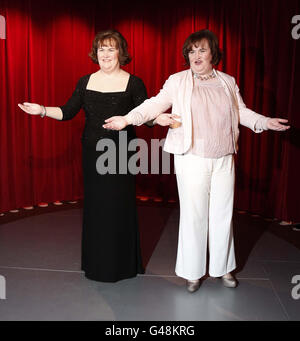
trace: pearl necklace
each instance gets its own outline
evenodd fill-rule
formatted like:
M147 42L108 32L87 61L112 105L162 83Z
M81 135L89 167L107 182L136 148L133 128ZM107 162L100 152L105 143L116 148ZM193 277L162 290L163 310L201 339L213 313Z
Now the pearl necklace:
M215 78L216 76L214 72L213 71L210 75L204 76L200 76L202 75L193 72L193 76L196 80L196 78L200 80L200 81L204 81Z

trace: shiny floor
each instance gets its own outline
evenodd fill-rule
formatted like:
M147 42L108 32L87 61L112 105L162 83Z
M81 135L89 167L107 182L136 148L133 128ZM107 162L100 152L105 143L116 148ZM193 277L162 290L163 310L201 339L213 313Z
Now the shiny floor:
M11 221L0 225L0 305L0 320L52 320L75 321L79 320L106 321L200 321L208 320L219 321L241 321L246 320L275 321L300 320L300 233L271 221L266 221L261 218L235 212L234 219L236 254L238 265L236 273L239 285L235 290L223 287L220 279L206 278L198 292L191 294L186 291L184 280L174 274L178 229L179 211L177 207L149 206L138 206L143 256L146 267L146 273L135 278L112 284L100 283L86 279L80 269L80 246L82 209L60 210Z

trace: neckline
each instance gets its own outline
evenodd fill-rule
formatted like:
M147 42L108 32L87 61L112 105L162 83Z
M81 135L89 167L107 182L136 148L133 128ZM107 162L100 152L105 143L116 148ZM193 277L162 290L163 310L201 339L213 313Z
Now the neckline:
M220 81L216 76L215 78L207 80L202 80L196 79L194 80L195 84L210 84L219 83Z
M131 82L132 74L129 74L129 77L126 88L124 91L105 92L99 91L97 90L87 89L87 86L89 82L90 78L92 74L90 74L87 80L86 86L85 89L86 91L90 91L102 94L111 94L126 93L128 91L130 80Z

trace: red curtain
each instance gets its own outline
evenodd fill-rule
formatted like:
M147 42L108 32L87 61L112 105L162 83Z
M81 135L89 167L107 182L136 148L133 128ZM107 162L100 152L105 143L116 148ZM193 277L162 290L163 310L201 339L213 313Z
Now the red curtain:
M240 150L236 162L237 177L235 207L263 215L285 220L300 221L299 188L300 163L299 138L300 118L297 111L300 77L300 41L292 38L292 17L300 13L300 2L295 0L284 1L240 0L185 0L182 4L172 1L99 1L86 0L81 2L67 1L1 0L0 13L6 19L6 39L0 39L0 149L1 157L0 180L0 212L42 202L82 198L81 144L80 139L84 123L83 111L71 121L61 122L47 118L43 119L25 114L17 107L18 103L26 101L40 103L49 106L63 105L71 94L80 76L97 71L97 67L88 56L95 33L105 28L115 28L121 31L128 41L133 60L125 69L144 79L149 96L155 95L169 75L184 69L184 61L180 51L187 36L195 30L209 28L218 35L225 58L218 68L236 77L245 102L252 109L267 116L288 118L293 127L289 133L266 132L259 136L241 126ZM137 195L160 196L165 200L177 198L175 175L138 175L137 180ZM150 143L151 138L165 138L166 128L156 127L152 129L145 126L137 128L137 135L146 139Z

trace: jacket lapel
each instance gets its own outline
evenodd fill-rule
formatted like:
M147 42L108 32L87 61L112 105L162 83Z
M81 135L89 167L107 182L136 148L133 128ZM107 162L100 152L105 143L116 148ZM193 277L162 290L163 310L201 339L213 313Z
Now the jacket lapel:
M222 74L214 69L214 72L223 85L224 89L232 104L233 105L234 105L236 109L238 109L237 104L237 100L235 92L235 88L234 90L233 87L230 81L225 77L224 78Z
M185 137L183 143L184 141L185 150L189 149L192 142L192 120L191 105L193 89L193 78L191 69L189 69L185 75L185 76L182 83L183 89L183 96L181 97L183 102L182 106L184 109L184 113L185 119L181 121L183 122L184 136Z

